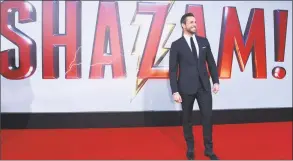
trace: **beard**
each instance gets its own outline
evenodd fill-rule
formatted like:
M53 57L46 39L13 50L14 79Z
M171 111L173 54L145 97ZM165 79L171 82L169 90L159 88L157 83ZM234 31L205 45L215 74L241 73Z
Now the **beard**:
M196 32L196 28L193 32L192 28L190 28L186 30L187 32L191 34L195 34Z

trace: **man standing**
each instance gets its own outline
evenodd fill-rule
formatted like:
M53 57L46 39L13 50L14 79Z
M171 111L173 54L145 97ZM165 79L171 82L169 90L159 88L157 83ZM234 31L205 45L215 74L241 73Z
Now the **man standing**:
M187 151L186 155L188 159L193 160L194 158L194 139L192 129L192 119L193 105L196 98L197 100L202 117L203 134L205 150L204 154L214 161L218 159L213 151L212 132L212 100L211 89L206 62L207 62L209 71L213 82L213 92L216 93L219 91L219 79L217 69L213 55L211 51L210 45L207 39L195 35L196 31L196 21L194 15L191 13L185 13L181 19L181 25L184 35L180 38L172 43L170 51L169 64L169 70L170 84L174 100L182 105L183 119L183 129L184 135L187 145ZM178 81L177 78L177 74L179 74Z

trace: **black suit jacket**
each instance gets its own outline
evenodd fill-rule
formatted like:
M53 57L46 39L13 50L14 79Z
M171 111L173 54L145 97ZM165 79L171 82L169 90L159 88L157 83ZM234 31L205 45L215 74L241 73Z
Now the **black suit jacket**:
M206 63L207 61L209 71L212 79L213 83L219 83L219 80L217 68L213 55L211 51L210 45L207 39L203 37L195 36L198 42L199 50L198 63L196 60L188 44L183 36L172 43L171 46L169 60L169 74L170 82L172 93L178 92L187 94L191 94L196 93L199 86L200 81L201 81L206 91L210 91L211 89ZM179 69L179 74L178 72ZM177 78L178 75L178 80Z

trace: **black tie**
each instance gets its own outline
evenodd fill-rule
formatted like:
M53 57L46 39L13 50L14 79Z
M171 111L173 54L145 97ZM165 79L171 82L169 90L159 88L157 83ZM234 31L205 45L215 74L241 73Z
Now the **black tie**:
M195 45L195 44L192 37L190 38L192 51L195 57L196 61L198 60L197 55L197 51Z

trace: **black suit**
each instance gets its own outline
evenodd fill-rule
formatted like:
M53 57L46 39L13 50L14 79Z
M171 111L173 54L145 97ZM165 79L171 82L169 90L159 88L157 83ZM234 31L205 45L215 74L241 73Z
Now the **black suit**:
M202 120L204 141L206 153L212 153L213 149L212 142L212 100L211 89L206 62L208 63L209 72L210 72L213 83L219 83L217 68L211 50L210 45L207 39L199 36L195 36L198 44L199 51L198 56L196 50L190 48L185 38L183 36L172 43L170 51L169 64L169 72L170 82L172 93L179 92L181 96L182 100L183 122L183 126L184 136L187 143L188 149L194 150L194 140L192 130L192 115L193 105L196 98L200 109Z

